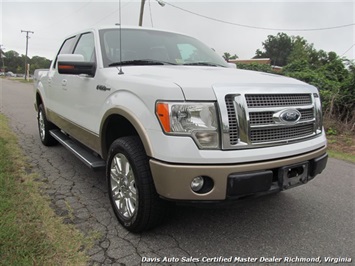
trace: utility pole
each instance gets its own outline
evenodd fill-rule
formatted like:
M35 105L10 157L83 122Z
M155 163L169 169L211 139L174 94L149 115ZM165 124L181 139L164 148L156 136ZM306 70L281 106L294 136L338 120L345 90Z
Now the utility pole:
M3 49L4 49L2 44L0 44L0 56L2 63L2 67L1 71L5 72L4 59L3 53Z
M143 16L144 10L145 0L141 0L140 14L139 21L139 26L142 26L143 22Z
M35 32L31 31L21 30L21 33L25 32L26 34L26 48L25 63L25 80L27 80L28 70L27 62L28 46L29 33L35 34L33 33Z
M145 3L146 0L141 0L140 14L139 19L139 26L142 26L143 22L144 7ZM160 6L164 7L165 6L165 2L161 0L156 0Z

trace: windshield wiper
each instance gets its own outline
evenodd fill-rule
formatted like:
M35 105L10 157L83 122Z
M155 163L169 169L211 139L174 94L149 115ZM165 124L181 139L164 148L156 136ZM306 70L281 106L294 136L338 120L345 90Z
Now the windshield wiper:
M223 67L223 66L218 64L207 62L191 62L189 63L185 63L182 65L195 66L206 66Z
M113 63L109 64L109 67L115 66L136 65L176 65L173 63L163 61L148 59L141 59L139 60L129 60L118 62Z

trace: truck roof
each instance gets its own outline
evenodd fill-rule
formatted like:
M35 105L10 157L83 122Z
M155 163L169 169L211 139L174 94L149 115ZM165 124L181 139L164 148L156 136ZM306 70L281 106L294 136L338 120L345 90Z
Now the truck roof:
M106 25L102 25L94 26L89 28L85 28L79 31L74 32L71 34L66 37L69 37L85 32L92 31L98 31L104 29L119 29L120 27L121 26L117 23L115 24ZM144 27L129 25L122 25L121 29L132 29L141 30L158 31L174 33L179 34L186 35L186 34L179 32L167 30L152 28Z

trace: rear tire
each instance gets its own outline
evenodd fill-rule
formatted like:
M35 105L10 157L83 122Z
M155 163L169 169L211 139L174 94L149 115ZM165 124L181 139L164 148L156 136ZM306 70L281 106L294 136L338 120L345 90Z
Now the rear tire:
M128 230L135 233L150 229L162 222L168 203L162 200L156 192L149 165L148 157L146 156L144 148L139 138L134 136L120 138L113 142L110 148L107 162L106 173L109 196L114 212L121 224Z
M37 120L38 118L38 123L39 135L42 143L46 146L53 146L57 144L58 143L57 140L50 135L49 131L57 127L55 127L55 126L46 119L45 110L43 104L40 104L38 108L38 115Z

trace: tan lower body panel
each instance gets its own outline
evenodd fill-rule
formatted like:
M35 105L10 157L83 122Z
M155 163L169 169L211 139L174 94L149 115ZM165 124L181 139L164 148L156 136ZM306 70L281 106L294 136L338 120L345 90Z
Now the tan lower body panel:
M46 110L47 114L47 116L51 122L58 126L59 128L77 140L80 140L81 143L88 147L92 150L102 156L100 146L100 139L98 135L83 128L66 119L47 108Z
M304 154L292 157L267 161L243 164L223 165L178 165L161 162L153 159L150 160L150 165L156 189L159 195L167 199L180 200L225 200L226 196L227 180L229 175L233 173L240 173L272 169L308 161L321 156L326 153L326 147ZM191 181L197 176L208 176L212 178L214 182L214 186L212 190L205 194L198 194L193 192L190 187Z

